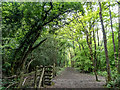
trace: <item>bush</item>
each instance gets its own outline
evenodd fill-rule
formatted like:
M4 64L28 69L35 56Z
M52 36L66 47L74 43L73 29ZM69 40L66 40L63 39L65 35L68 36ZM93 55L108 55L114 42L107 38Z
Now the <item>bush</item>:
M109 88L119 88L120 90L120 77L119 75L116 79L108 83L107 86Z

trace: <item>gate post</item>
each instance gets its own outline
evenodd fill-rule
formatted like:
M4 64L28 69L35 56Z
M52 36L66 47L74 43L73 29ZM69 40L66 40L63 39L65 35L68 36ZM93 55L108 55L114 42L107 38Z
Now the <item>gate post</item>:
M56 72L55 63L53 65L53 77L57 76L56 75Z

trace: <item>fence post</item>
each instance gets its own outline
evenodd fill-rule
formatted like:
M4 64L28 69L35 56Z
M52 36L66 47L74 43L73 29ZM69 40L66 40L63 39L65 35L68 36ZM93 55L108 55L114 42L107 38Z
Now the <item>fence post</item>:
M41 86L41 83L43 79L44 75L44 69L45 71L44 66L42 72L39 82L39 84L38 88L42 87ZM43 84L44 86L44 81Z
M56 75L55 62L53 65L53 77L57 76Z
M36 85L33 87L37 88L37 74L38 66L36 66L35 73L34 84Z

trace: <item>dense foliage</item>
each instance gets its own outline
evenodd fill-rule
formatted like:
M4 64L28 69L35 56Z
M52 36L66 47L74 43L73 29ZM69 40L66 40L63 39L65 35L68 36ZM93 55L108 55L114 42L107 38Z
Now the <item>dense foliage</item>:
M117 10L114 11L120 3L114 2L106 2L100 3L94 2L83 2L85 3L77 2L20 2L22 3L14 2L3 2L2 5L2 19L3 17L2 26L2 38L3 36L2 45L2 49L3 57L2 55L3 67L3 73L4 77L9 76L16 75L20 75L21 70L25 72L31 72L36 66L45 65L43 66L55 64L56 67L72 67L76 68L80 72L90 73L94 72L97 81L99 80L97 74L105 76L109 87L119 87L120 83L119 74L118 76L120 65L119 67L120 60L119 56L120 52L119 45L120 39L119 41L120 35L117 33L120 33L120 28L118 25L117 19L119 18Z

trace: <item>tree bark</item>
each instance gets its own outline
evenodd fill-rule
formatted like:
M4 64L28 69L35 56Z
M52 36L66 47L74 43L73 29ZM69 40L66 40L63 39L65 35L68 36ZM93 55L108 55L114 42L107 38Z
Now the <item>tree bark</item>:
M99 2L100 11L99 14L101 22L102 30L103 34L104 46L105 54L106 58L106 62L107 66L106 64L107 68L107 75L108 73L107 77L108 81L111 81L111 75L110 64L108 55L107 44L106 33L105 33L103 21L102 16L102 12L101 3Z
M82 24L85 31L85 34L86 34L86 41L87 41L87 45L88 45L90 52L91 59L92 58L92 49L89 41L89 33L84 26L82 21L80 21ZM91 60L92 60L92 59Z
M97 67L97 63L96 50L96 45L95 32L93 28L93 37L95 50L94 57L94 67L96 79L97 82L98 80L97 73L97 69L96 65Z
M89 35L87 31L86 36L87 34L87 38L86 38L89 49L90 54L90 58L93 62L93 57L91 44L89 41Z
M101 67L101 63L99 59L100 56L98 52L97 57L97 63L98 61L97 66L97 70L98 68L101 69L100 65ZM98 31L99 29L97 27L97 41L98 43L97 44L99 49L98 49L100 53L100 46L99 48L100 44L99 40L99 36L98 33L99 35Z
M112 22L112 19L110 7L109 5L109 11L111 24L112 36L113 45L114 53L115 65L117 68L117 60L116 51L114 38L114 34Z
M119 24L118 37L118 74L120 74L120 3L118 3L119 5L119 10L118 8L119 14Z
M97 34L98 44L98 48L100 46L99 41L98 29L97 27Z
M32 48L33 44L30 45L28 50L27 51L23 56L20 61L22 61L20 64L20 69L24 70L25 69L25 65L27 58L27 57L29 54L30 53L39 46L48 39L43 39L45 40L40 41L40 43L33 47Z

